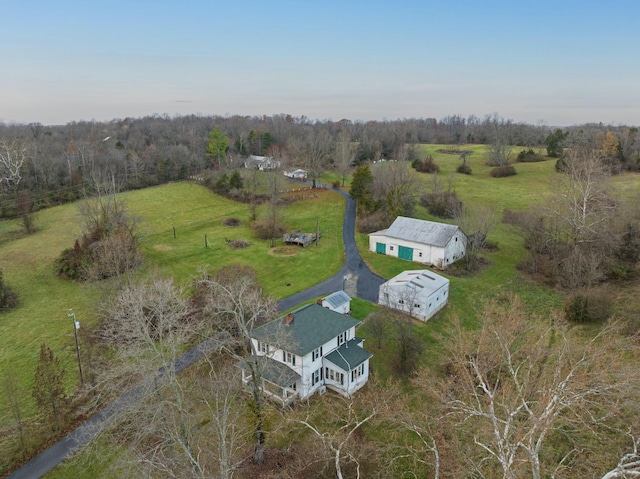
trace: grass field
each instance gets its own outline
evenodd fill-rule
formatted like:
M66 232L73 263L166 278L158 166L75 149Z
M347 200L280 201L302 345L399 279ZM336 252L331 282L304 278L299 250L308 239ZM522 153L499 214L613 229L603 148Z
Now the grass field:
M265 241L255 239L248 221L247 206L212 194L204 187L188 183L179 183L130 192L123 195L129 208L137 219L146 265L138 275L157 273L174 277L178 283L185 284L204 266L211 272L225 265L237 262L248 264L255 268L264 291L279 299L304 289L330 276L341 268L343 259L342 228L345 201L341 195L331 191L318 191L318 198L295 202L283 207L282 216L287 228L315 231L317 218L322 235L319 247L289 248L282 254L275 254ZM67 316L69 308L73 308L82 326L97 323L97 306L116 281L109 281L98 284L81 284L60 279L54 273L54 262L62 250L71 247L80 230L80 220L77 204L68 204L39 212L37 219L38 232L30 236L22 236L18 222L0 222L0 267L4 270L5 281L20 294L19 308L0 316L0 378L12 373L17 380L25 417L35 415L35 405L31 397L32 382L41 343L45 342L52 349L66 371L66 388L71 393L79 384L72 320ZM5 396L0 393L0 429L10 422ZM252 244L246 249L232 250L224 239L247 239ZM241 219L241 226L229 228L221 222L228 217ZM210 246L205 248L205 234Z
M246 206L214 195L198 185L182 183L125 193L129 208L138 216L146 267L138 274L145 275L157 271L185 284L203 264L212 270L236 262L251 264L258 272L258 278L265 291L277 298L285 297L329 277L341 267L343 258L342 227L344 199L335 192L320 192L318 198L294 203L283 208L283 217L289 229L314 231L317 219L323 235L319 247L291 250L272 250L265 241L256 240L247 221L249 211ZM21 294L21 305L17 310L0 316L0 376L11 370L18 376L29 414L33 414L30 387L40 342L47 341L66 367L69 390L77 383L72 324L65 314L73 306L81 322L95 323L96 306L105 292L101 285L80 285L60 280L53 275L53 262L61 250L70 246L79 231L77 206L67 205L40 212L38 220L39 231L31 237L20 237L20 224L8 222L0 223L0 263L8 283ZM518 294L531 312L543 315L562 305L563 295L533 283L514 268L526 254L521 240L509 226L500 223L491 232L488 239L499 246L495 252L484 254L488 264L479 272L469 276L455 276L444 273L451 281L450 304L435 318L414 328L426 345L425 363L437 362L437 337L445 332L452 316L460 316L468 327L476 326L478 313L486 299ZM497 179L491 177L486 162L486 146L461 146L475 151L467 160L473 171L471 176L454 173L460 162L458 156L436 152L449 145L420 145L421 156L430 151L440 168L440 179L444 186L453 174L453 188L466 206L492 205L500 217L505 209L521 210L544 199L551 191L555 163L552 159L537 163L515 163L517 176ZM368 236L355 234L364 261L379 275L389 278L406 269L420 269L422 265L368 252ZM101 466L82 456L52 473L49 477L73 477L81 470L99 478ZM627 196L638 195L640 176L622 175L611 179L617 191ZM388 351L373 351L372 367L382 375L390 374ZM353 304L354 315L362 320L375 306L357 299ZM231 250L224 239L247 239L253 244L247 249ZM417 174L421 192L430 191L433 175ZM9 415L0 393L0 429ZM221 222L230 217L241 219L241 225L231 229ZM414 216L433 220L423 208L418 207ZM339 175L329 175L321 181L330 184ZM205 234L210 246L205 248ZM357 332L366 338L365 330Z

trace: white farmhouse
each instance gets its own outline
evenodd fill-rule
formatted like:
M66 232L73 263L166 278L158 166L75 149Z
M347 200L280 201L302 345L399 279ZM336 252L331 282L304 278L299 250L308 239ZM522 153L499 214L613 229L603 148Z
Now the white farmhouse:
M370 251L424 264L432 265L438 268L443 269L464 256L466 249L466 236L458 226L399 216L389 228L369 234L369 247Z
M363 348L363 340L355 336L355 326L360 322L352 317L340 314L316 304L310 304L284 316L254 329L251 334L252 349L254 353L248 360L239 364L242 369L242 381L247 386L253 379L253 370L261 375L261 389L268 397L287 405L296 399L305 399L317 392L323 393L328 388L348 397L362 387L368 381L370 353Z
M449 280L429 270L409 270L401 273L380 286L379 291L379 304L408 313L414 317L426 322L447 304L449 293Z

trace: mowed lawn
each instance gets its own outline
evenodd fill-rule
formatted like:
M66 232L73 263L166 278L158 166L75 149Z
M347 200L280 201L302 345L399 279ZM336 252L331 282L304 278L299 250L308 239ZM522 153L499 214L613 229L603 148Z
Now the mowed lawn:
M130 210L137 220L146 265L136 275L157 274L174 277L179 284L188 284L202 267L211 272L231 263L242 263L255 267L260 282L266 293L280 299L317 283L338 271L343 262L342 225L345 203L343 196L331 191L319 191L318 197L286 204L279 212L288 228L314 232L318 221L322 236L318 247L288 248L287 255L275 254L266 241L256 239L248 222L248 206L214 195L203 186L187 183L176 183L122 194ZM79 384L72 320L68 316L69 308L73 308L82 327L97 323L99 302L116 286L115 280L95 284L81 284L60 279L54 274L54 264L61 251L72 246L81 229L81 220L76 203L47 209L37 214L37 232L30 236L22 236L19 222L0 222L0 263L6 282L20 294L20 305L15 310L0 315L0 377L4 378L10 373L16 377L25 417L35 415L35 404L31 396L34 372L38 361L40 344L44 342L52 349L66 371L66 388L71 394ZM4 394L0 394L0 429L10 422L10 415ZM248 248L232 250L224 239L247 239L251 244ZM228 217L241 219L241 226L234 228L226 227L221 222ZM210 246L205 248L205 234ZM276 250L283 245L279 239Z

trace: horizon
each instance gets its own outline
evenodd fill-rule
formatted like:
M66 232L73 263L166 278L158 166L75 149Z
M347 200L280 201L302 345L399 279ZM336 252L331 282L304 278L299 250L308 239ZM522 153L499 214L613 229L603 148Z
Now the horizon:
M413 118L478 117L495 114L518 123L569 126L592 123L612 125L640 125L640 65L633 60L640 55L640 34L634 22L640 15L640 3L618 0L606 4L569 0L559 4L546 0L524 6L501 0L479 3L463 0L453 5L413 0L403 2L371 1L364 6L332 0L317 5L281 0L268 5L253 0L216 4L199 0L179 5L169 1L128 3L121 0L89 7L77 0L62 0L54 9L41 0L28 0L4 6L8 21L0 34L6 69L0 80L0 122L54 126L83 121L109 122L117 119L153 116L271 116L286 113L315 120L390 121Z

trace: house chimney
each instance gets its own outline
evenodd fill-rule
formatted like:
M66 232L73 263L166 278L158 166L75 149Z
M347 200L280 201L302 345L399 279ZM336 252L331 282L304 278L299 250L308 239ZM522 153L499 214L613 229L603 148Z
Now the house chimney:
M288 313L285 318L285 324L288 325L292 322L294 318L294 314L292 313Z

